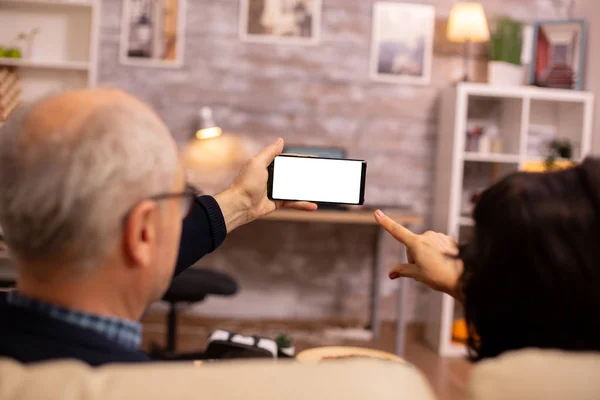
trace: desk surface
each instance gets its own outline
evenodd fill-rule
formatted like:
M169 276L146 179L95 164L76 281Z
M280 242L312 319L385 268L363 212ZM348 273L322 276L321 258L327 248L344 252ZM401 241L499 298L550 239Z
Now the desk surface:
M348 211L334 211L328 210L309 212L285 209L287 210L279 210L267 216L262 218L263 220L301 222L317 222L339 224L377 225L373 215L373 211L354 210ZM423 223L423 217L415 213L383 210L388 216L397 222L404 225L418 225Z
M344 211L323 210L311 212L287 209L280 210L260 219L274 221L307 222L342 224L369 225L377 225L373 215L373 211L356 210ZM423 223L423 218L421 215L414 213L384 210L388 216L397 222L404 225L418 225ZM8 251L4 248L0 247L0 260L9 260Z

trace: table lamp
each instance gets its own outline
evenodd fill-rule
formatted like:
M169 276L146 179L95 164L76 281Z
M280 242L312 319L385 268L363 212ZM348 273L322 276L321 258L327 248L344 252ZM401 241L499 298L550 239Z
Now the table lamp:
M199 117L199 125L198 129L195 134L195 137L200 140L209 139L218 137L222 135L222 130L215 122L213 118L213 110L209 107L204 107L200 110Z
M447 38L450 42L459 43L464 43L464 74L463 81L469 81L469 69L470 47L471 43L486 42L491 38L487 21L482 5L474 2L457 2L452 8L449 19L447 30Z
M203 107L198 111L196 129L192 129L188 140L180 148L182 162L185 169L188 181L195 186L201 188L204 193L218 193L225 189L227 184L235 178L244 164L250 157L250 150L240 136L229 132L225 132L215 121L212 107Z

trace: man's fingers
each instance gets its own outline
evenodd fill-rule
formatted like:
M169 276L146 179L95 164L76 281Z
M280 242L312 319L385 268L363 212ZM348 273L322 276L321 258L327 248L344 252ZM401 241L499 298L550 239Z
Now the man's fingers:
M419 276L420 271L416 264L399 264L390 270L389 274L389 278L393 280L404 277L409 278L415 279Z
M417 237L415 234L403 226L397 223L390 218L385 215L380 209L375 212L375 218L379 225L383 228L398 240L410 248L416 243Z
M284 145L284 140L280 138L270 145L266 147L259 153L255 157L261 164L267 167L273 162L274 158L282 153Z
M318 158L318 156L309 154L290 153L282 153L282 155L298 157L309 158Z
M287 201L283 202L283 208L289 208L304 211L315 211L318 209L318 205L314 203L308 202L297 202Z

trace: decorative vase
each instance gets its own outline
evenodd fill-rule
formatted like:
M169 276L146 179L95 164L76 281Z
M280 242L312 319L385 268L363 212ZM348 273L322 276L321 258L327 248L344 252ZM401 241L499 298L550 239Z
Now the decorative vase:
M520 86L524 84L524 70L522 66L500 61L490 61L488 64L488 81L490 85L509 86Z

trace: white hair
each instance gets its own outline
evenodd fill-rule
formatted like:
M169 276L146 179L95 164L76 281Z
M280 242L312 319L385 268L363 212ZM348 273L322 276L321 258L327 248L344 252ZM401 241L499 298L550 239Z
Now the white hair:
M35 129L36 121L29 116L15 121L3 128L0 137L0 220L8 246L17 260L26 264L41 265L52 263L88 269L102 262L120 237L119 233L127 213L138 202L150 196L173 190L178 167L176 147L167 130L151 112L132 102L117 101L113 104L96 107L72 133L44 132L38 138L25 137L24 126ZM30 271L43 276L52 271ZM70 115L63 115L66 121Z

